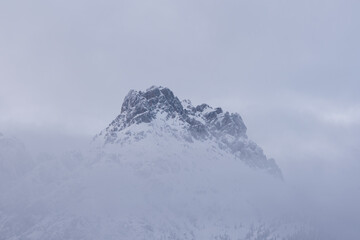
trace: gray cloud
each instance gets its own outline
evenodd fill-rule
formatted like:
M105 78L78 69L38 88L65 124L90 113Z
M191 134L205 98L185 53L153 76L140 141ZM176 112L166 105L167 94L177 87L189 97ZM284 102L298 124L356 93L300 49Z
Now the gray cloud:
M323 144L321 138L335 131L338 137L354 141L357 137L342 129L353 129L357 134L359 118L358 76L359 50L358 18L359 3L355 1L334 1L276 1L183 1L179 2L157 1L153 2L139 1L77 1L70 3L58 1L6 1L1 2L0 77L2 85L0 103L1 114L0 123L3 129L47 128L57 132L92 135L106 125L119 112L122 99L130 88L143 89L154 84L168 86L180 97L192 99L196 103L206 102L241 113L249 127L249 132L271 149L276 137L278 146L285 143L277 136L281 130L290 134L294 140L305 141L320 135L319 144Z
M360 123L360 67L360 32L359 1L322 0L310 1L231 1L163 1L83 1L13 1L0 1L0 132L16 135L23 139L29 146L40 149L45 141L48 146L72 146L68 139L88 139L107 125L120 111L122 100L130 89L145 89L152 85L162 85L170 88L181 98L187 98L198 104L205 102L241 114L248 128L249 136L262 146L267 154L277 160L288 180L306 192L317 192L325 211L342 203L354 206L359 197L358 170ZM340 209L330 215L345 218L351 214L351 209ZM339 185L333 189L327 181L337 180ZM327 195L334 197L332 201L323 201ZM354 214L347 220L359 221Z

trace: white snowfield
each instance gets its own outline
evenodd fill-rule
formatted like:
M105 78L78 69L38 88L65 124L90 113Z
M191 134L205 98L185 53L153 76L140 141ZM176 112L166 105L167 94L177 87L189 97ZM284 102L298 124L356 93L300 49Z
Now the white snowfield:
M235 135L225 127L209 131L209 120L203 117L215 110L207 106L200 113L195 111L192 116L197 122L187 119L166 106L158 104L147 112L139 113L148 117L137 120L140 114L128 115L145 102L130 103L125 101L126 105L118 118L99 134L95 138L88 151L77 151L65 153L61 156L43 155L36 158L29 157L20 143L0 135L0 174L7 174L0 186L0 240L86 240L212 240L293 240L320 239L306 219L301 219L301 214L291 203L291 195L283 181L279 177L281 173L274 161L268 160L257 145L249 140L241 128ZM199 122L206 126L206 132L188 130ZM156 89L161 90L165 88L150 88L145 93L131 92L127 99L137 94L143 95ZM221 123L226 113L219 112L215 120ZM231 143L243 142L240 149L231 149ZM188 105L182 108L191 111L192 106ZM253 156L256 163L251 164Z

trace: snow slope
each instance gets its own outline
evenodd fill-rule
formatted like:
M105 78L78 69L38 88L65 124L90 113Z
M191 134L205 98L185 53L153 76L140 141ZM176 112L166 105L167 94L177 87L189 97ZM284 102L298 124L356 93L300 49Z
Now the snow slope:
M281 176L281 172L275 162L266 158L261 149L246 136L246 128L239 115L225 112L218 108L214 109L206 105L194 107L187 101L180 102L168 88L153 87L144 92L131 91L124 101L121 114L104 130L95 137L89 151L81 153L77 151L65 153L60 156L42 155L34 160L34 166L17 178L11 188L2 187L0 201L0 240L21 239L55 240L70 239L145 240L171 239L216 240L245 239L249 240L302 239L318 239L309 225L292 219L294 206L288 206L289 201ZM9 161L7 157L0 160L4 162Z

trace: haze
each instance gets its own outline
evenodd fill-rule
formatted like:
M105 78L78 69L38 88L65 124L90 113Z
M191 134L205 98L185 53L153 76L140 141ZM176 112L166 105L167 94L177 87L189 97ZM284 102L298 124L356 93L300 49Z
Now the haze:
M360 49L358 45L360 41L360 2L351 0L257 1L113 1L109 0L101 1L24 1L0 1L0 132L20 138L31 152L55 151L61 151L86 145L94 135L104 128L119 114L123 99L130 89L143 90L153 85L169 86L179 98L192 100L194 104L207 103L241 115L248 129L248 135L260 145L268 156L276 159L288 183L298 190L299 197L308 196L313 207L322 209L317 216L330 220L324 223L325 227L342 224L350 239L355 239L358 233L354 226L359 224L360 180L359 176L360 136Z

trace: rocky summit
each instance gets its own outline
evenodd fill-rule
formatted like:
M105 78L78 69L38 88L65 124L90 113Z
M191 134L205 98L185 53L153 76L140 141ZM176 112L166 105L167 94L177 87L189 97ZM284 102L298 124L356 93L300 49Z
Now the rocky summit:
M249 139L246 133L247 129L240 115L236 113L230 113L220 108L214 108L205 103L194 107L189 100L180 101L169 88L154 86L144 91L139 91L131 90L125 98L121 108L121 113L110 123L108 127L95 137L96 141L100 141L103 147L117 144L122 145L141 140L156 132L156 134L169 133L178 140L190 144L198 142L204 142L215 143L219 151L230 153L232 157L241 161L252 168L260 170L264 170L282 179L282 174L280 169L274 160L267 158L262 149L254 142ZM153 123L161 119L161 125Z

